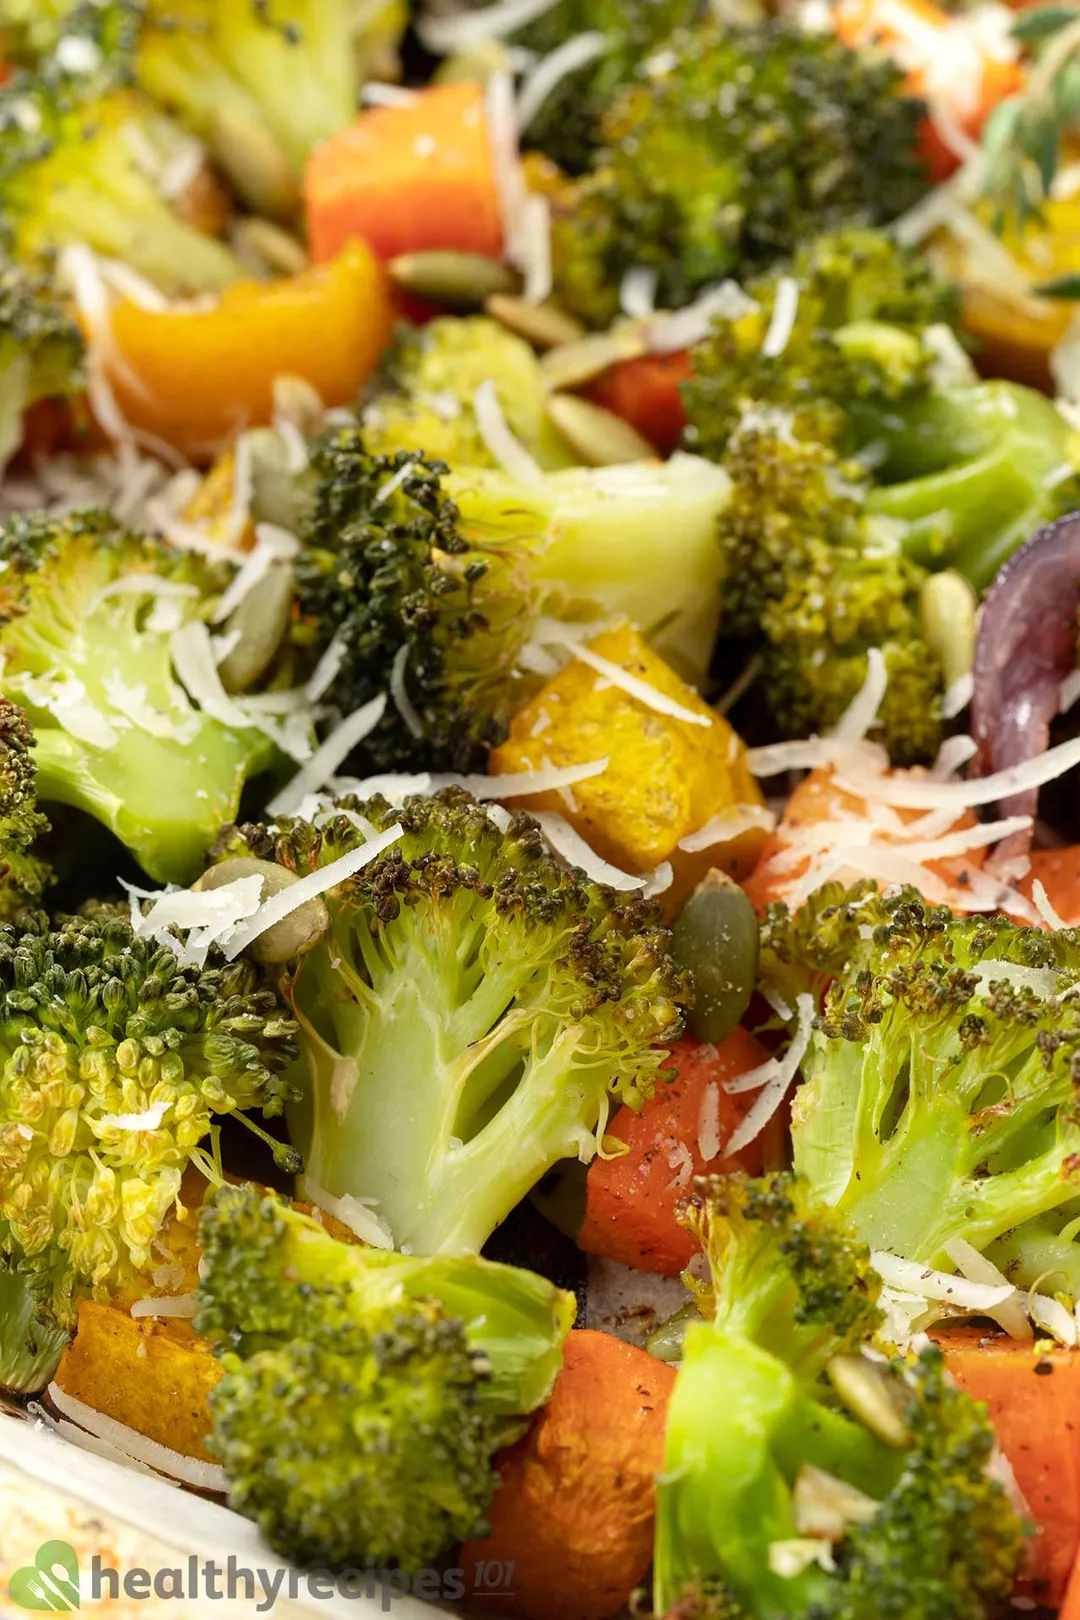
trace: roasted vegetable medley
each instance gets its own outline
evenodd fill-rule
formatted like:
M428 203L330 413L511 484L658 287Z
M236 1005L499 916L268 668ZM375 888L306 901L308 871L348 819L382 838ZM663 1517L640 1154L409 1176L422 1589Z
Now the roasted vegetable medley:
M953 0L0 0L0 1427L99 1454L104 1504L149 1472L251 1537L300 1570L380 1572L417 1594L534 1620L996 1620L1020 1610L1080 1619L1080 2Z

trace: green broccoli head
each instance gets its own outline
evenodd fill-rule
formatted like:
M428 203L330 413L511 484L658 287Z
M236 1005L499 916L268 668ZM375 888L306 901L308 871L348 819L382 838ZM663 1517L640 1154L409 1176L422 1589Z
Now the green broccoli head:
M4 465L21 442L24 411L38 400L75 391L82 382L83 343L79 330L59 302L47 280L33 276L17 264L0 262L0 466Z
M45 263L67 246L80 243L127 264L169 294L217 293L241 275L242 265L225 245L185 223L162 195L162 176L187 137L135 90L126 87L128 14L123 6L83 7L95 26L63 35L69 51L55 54L33 73L21 72L0 89L0 201L11 250L20 262Z
M51 1320L34 1291L29 1277L9 1262L0 1265L0 1392L22 1395L38 1393L51 1382L69 1337L68 1332Z
M762 689L772 732L789 737L824 732L834 725L867 677L869 649L881 649L890 681L875 723L875 734L898 765L932 760L941 737L941 696L945 684L940 661L922 635L917 596L925 571L900 551L889 523L866 515L867 476L857 462L841 460L829 443L797 437L789 410L771 406L747 411L727 446L723 464L733 480L733 493L719 525L723 580L723 626L763 654Z
M442 461L453 467L498 467L478 427L474 403L476 392L486 381L492 383L508 427L543 469L550 471L574 465L574 457L547 417L547 390L535 355L530 346L496 321L481 316L461 317L445 316L420 329L402 325L371 389L363 417L365 440L372 452L389 455L401 450L420 452L430 461Z
M985 1410L948 1379L940 1351L928 1348L917 1360L865 1363L877 1408L841 1413L827 1390L809 1391L786 1363L749 1339L713 1323L697 1323L687 1333L683 1358L668 1412L663 1473L659 1477L653 1597L657 1612L770 1620L801 1614L820 1620L872 1620L916 1614L937 1620L986 1620L998 1613L1026 1559L1025 1533L1001 1485L987 1476L995 1441Z
M881 56L849 50L830 33L808 34L793 23L775 21L737 31L713 22L676 32L641 63L634 83L616 97L602 121L603 144L595 170L579 184L572 205L557 221L552 235L559 300L590 323L606 326L617 311L619 286L625 271L638 264L656 271L660 305L679 308L710 283L789 258L801 241L853 221L885 222L915 202L927 183L914 151L921 104L900 94L901 73Z
M330 929L326 939L284 975L283 989L301 1025L308 1075L306 1096L290 1118L311 1181L332 1195L372 1199L398 1245L422 1254L481 1248L493 1230L548 1169L562 1157L591 1158L614 1100L634 1101L651 1092L665 1055L656 1043L676 1036L687 986L672 962L654 903L627 899L555 864L534 821L517 815L506 826L456 788L429 798L411 798L397 811L381 800L344 799L319 832L301 821L242 829L222 840L218 855L269 858L300 874L317 870L361 847L370 832L402 828L402 837L329 895Z
M223 1188L207 1201L200 1224L202 1259L196 1327L220 1348L226 1375L212 1394L213 1442L230 1478L230 1505L256 1520L273 1545L296 1562L341 1566L368 1560L411 1570L430 1563L456 1542L484 1531L484 1514L495 1484L490 1455L507 1435L507 1424L549 1398L575 1309L573 1298L532 1273L469 1256L421 1259L335 1240L322 1225L276 1196L250 1186Z
M190 881L221 826L236 814L243 783L276 760L276 750L265 734L249 727L242 712L222 693L214 714L197 707L174 677L193 638L196 659L207 635L201 621L227 581L227 573L194 556L127 532L104 512L82 512L57 519L40 513L14 517L0 529L0 554L4 567L0 598L1 693L25 708L36 737L37 790L42 802L69 804L96 817L124 842L153 878Z
M279 1115L290 1090L282 1073L295 1056L294 1027L272 991L258 986L254 969L245 963L200 969L181 966L170 948L135 938L129 925L110 920L64 919L51 926L43 916L28 914L0 928L0 1258L24 1271L43 1305L62 1328L73 1325L78 1298L145 1291L155 1261L153 1245L168 1212L178 1201L183 1171L191 1163L217 1181L215 1120L250 1108Z
M544 58L584 34L598 34L596 55L580 68L566 73L537 109L522 133L527 146L542 151L569 175L580 175L592 166L600 142L603 115L614 97L633 81L636 66L674 32L698 21L707 10L700 0L558 0L514 35L514 43Z
M929 386L933 355L924 338L927 327L952 323L958 313L955 290L935 277L922 256L900 246L879 231L857 226L804 243L787 271L774 270L746 283L747 307L741 314L715 319L710 337L692 350L693 376L682 388L689 424L686 442L701 453L720 461L745 412L771 406L789 412L796 437L831 443L842 456L852 453L877 433L879 412L894 414L905 401L922 396ZM766 341L780 298L793 301L793 319L783 347L775 353Z
M949 1243L961 1238L981 1251L1018 1227L1061 1209L1078 1196L1080 1117L1076 1104L1076 1077L1080 1069L1080 1014L1068 990L1080 980L1080 939L1073 930L1050 934L1016 925L1004 916L956 917L946 907L930 907L910 888L882 897L863 889L821 912L829 940L847 939L851 954L841 963L842 945L834 952L835 975L802 1067L803 1080L794 1098L792 1127L795 1166L843 1222L874 1248L950 1270Z
M357 112L361 79L359 54L353 47L357 7L346 0L145 0L134 62L135 77L149 96L204 141L247 203L259 211L281 216L296 212L303 166L312 149L347 125ZM392 8L367 8L370 24L385 22L375 14Z
M49 823L37 808L36 772L32 754L34 736L23 712L7 700L0 698L0 917L8 919L25 907L37 904L53 879L48 864L32 852L35 842L49 830Z
M787 1173L756 1180L734 1174L698 1178L679 1218L702 1246L710 1278L699 1304L703 1314L727 1332L738 1334L767 1349L791 1366L801 1378L812 1382L834 1356L856 1351L871 1338L882 1318L876 1304L881 1285L865 1245L837 1226L828 1213L816 1206L805 1182Z

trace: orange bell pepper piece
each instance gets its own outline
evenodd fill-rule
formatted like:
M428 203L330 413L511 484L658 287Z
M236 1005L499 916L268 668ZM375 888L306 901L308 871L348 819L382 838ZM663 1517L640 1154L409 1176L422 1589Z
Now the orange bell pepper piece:
M305 379L327 406L348 404L367 381L391 337L393 322L391 299L382 270L363 243L354 243L332 262L271 283L241 282L227 289L211 306L179 304L164 310L149 309L124 298L111 311L111 355L106 361L110 383L124 417L136 428L160 438L193 459L208 459L240 430L272 420L274 381L287 374Z
M410 252L449 249L498 258L503 247L503 230L494 158L488 127L482 85L464 82L427 87L404 104L367 109L352 125L314 151L307 165L304 188L308 243L314 262L324 262L354 238L363 238L382 261Z

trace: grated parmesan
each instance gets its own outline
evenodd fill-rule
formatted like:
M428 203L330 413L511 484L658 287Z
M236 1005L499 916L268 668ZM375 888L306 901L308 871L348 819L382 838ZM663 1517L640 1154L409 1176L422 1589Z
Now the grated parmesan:
M477 426L486 447L497 463L508 473L524 482L531 483L543 482L544 474L535 460L510 430L503 413L494 382L489 379L478 385L473 397L473 405Z
M655 712L689 724L707 727L713 725L713 717L700 714L685 707L652 686L596 652L583 643L563 634L560 640L574 658L588 665L625 693Z
M325 787L354 748L379 725L387 706L386 694L381 694L338 722L310 759L268 804L267 811L273 817L294 814L307 796Z

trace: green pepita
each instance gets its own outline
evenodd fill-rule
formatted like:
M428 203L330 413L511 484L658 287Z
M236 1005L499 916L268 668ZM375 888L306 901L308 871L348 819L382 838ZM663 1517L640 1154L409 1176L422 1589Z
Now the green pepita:
M724 1040L739 1022L748 1007L756 979L759 945L759 924L751 904L744 891L725 874L712 869L684 903L673 924L673 953L677 962L692 975L696 999L686 1021L696 1039L716 1044Z
M577 388L591 381L616 364L643 356L646 352L644 327L628 324L608 332L591 334L575 342L563 344L543 355L540 362L541 371L546 385L551 392Z
M575 453L587 466L599 467L655 459L655 448L622 418L587 400L573 394L554 394L548 400L548 417Z
M970 584L956 570L945 570L927 577L920 591L920 618L925 639L941 660L946 688L972 672L974 665L978 607L978 600Z
M485 312L509 330L542 351L580 342L587 336L585 328L573 317L551 302L532 303L522 298L499 294L489 296L485 303Z
M465 311L480 310L491 295L516 293L520 287L520 276L502 261L474 254L440 250L402 255L391 261L388 268L392 281L404 291L455 310Z
M329 913L321 896L307 901L256 938L247 949L247 956L264 965L278 965L305 954L324 938L330 927ZM209 868L192 887L196 892L206 892L246 877L259 876L262 880L262 901L292 886L300 880L296 874L276 863L251 857L236 857Z
M239 194L257 213L279 219L296 217L300 205L299 178L281 148L262 122L232 105L223 105L213 110L207 142L218 163Z
M232 693L244 692L264 674L272 662L286 634L294 597L294 581L291 567L277 563L244 596L226 622L225 633L234 632L240 637L220 665L219 672L225 691Z
M826 1369L829 1380L845 1408L886 1445L899 1449L909 1445L910 1434L897 1381L888 1368L863 1355L841 1355L832 1358Z
M283 276L297 275L307 268L309 262L305 248L296 236L269 220L252 215L238 220L234 227L235 247L242 257L246 253L268 272Z

